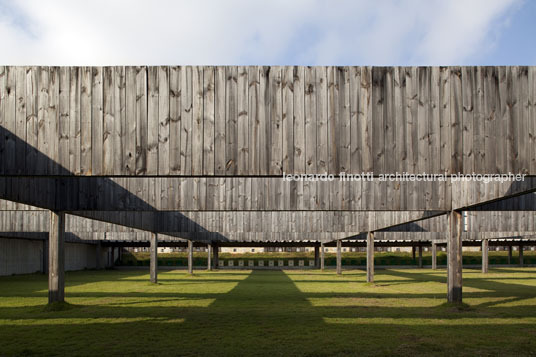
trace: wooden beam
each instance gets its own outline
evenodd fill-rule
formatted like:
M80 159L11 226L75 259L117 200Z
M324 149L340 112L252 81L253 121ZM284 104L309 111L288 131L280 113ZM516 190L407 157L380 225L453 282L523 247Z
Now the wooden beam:
M336 270L338 275L342 274L342 269L341 252L342 240L337 240L337 248L336 261L337 267L336 265Z
M437 244L434 242L432 242L432 269L435 270L437 269Z
M193 274L193 244L192 240L188 240L188 272L189 274Z
M150 248L150 279L151 283L157 283L158 258L157 254L158 250L158 234L156 233L151 233Z
M488 249L489 243L488 239L483 239L482 242L482 273L488 273L488 265L489 261L488 256Z

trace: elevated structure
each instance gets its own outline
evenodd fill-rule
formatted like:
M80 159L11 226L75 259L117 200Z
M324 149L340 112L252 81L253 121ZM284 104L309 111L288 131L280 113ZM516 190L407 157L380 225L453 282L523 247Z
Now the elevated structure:
M62 244L67 214L149 232L154 253L161 237L216 244L298 242L327 243L365 235L369 244L394 227L443 215L448 218L436 232L448 244L449 301L461 301L461 244L466 231L461 211L526 211L535 208L536 164L536 67L218 67L210 66L110 67L1 67L0 72L0 198L51 211L50 235L51 300L62 300ZM458 180L458 174L510 174L515 180L488 183ZM403 173L435 175L435 181L410 181ZM345 179L365 173L370 175L357 181ZM384 175L398 175L393 181ZM508 227L500 232L516 232ZM156 268L151 277L156 282Z

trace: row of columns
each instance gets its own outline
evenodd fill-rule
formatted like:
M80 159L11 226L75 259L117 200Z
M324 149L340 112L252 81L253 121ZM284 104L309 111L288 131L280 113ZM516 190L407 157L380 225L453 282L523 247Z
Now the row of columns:
M65 227L65 212L51 211L48 247L49 303L53 302L64 301L64 291L65 279L64 275L65 253L64 241ZM451 211L448 218L447 255L447 297L449 302L457 303L462 301L462 216L460 212ZM150 279L151 283L157 283L157 269L158 233L152 233L150 240ZM374 232L367 232L367 282L374 282ZM208 249L207 269L212 271L212 263L218 268L218 247L209 244ZM489 265L488 253L489 247L489 241L485 238L482 242L482 272L487 273ZM315 265L324 271L324 242L319 245L315 246ZM188 273L193 274L193 242L188 240ZM337 264L336 271L339 276L342 272L341 256L342 241L337 239ZM436 269L437 245L432 242L432 269ZM422 246L418 246L420 268L422 266ZM519 254L520 265L523 265L523 249L520 245ZM512 255L512 246L509 247L508 261L510 264ZM101 265L101 256L97 253L97 268ZM100 241L96 251L100 252ZM413 248L413 256L415 259L415 248Z

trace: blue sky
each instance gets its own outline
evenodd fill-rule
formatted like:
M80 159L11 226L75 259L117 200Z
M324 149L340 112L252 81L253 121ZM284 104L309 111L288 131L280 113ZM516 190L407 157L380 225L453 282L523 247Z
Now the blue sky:
M536 65L536 1L528 0L267 0L151 0L97 0L87 1L65 0L0 0L0 63L12 65L34 64L49 65L206 64L361 65Z

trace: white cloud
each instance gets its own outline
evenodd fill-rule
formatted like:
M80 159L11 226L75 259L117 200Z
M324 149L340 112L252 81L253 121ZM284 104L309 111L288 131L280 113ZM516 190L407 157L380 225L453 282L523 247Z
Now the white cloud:
M397 1L289 0L211 0L173 1L169 0L135 1L92 0L88 2L69 0L22 0L15 3L0 3L0 40L2 44L0 63L7 64L101 65L112 64L399 64L449 64L462 63L492 46L496 36L494 31L520 0L457 0L449 1L431 0Z

